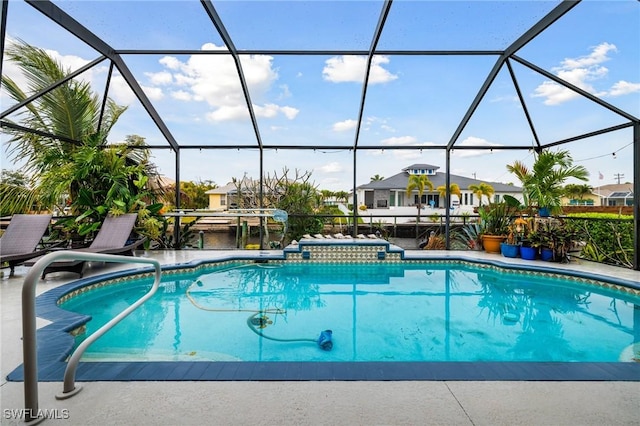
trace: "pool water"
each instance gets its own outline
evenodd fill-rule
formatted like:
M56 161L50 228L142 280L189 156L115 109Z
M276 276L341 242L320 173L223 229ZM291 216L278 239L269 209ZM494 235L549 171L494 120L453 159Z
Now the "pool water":
M401 264L242 264L210 267L195 274L178 274L165 277L158 292L141 307L89 347L82 360L177 360L240 361L521 361L604 362L631 361L638 356L640 337L640 297L591 285L561 279L487 269L469 264L424 262ZM153 279L137 279L86 292L63 303L61 308L92 316L87 325L87 333L93 332L148 291ZM332 330L332 350L323 350L316 342L324 330Z

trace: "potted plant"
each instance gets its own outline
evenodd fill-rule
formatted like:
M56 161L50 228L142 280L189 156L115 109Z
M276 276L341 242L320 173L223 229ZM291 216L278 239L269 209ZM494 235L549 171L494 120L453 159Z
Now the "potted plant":
M533 241L523 242L520 248L520 254L522 259L529 260L534 260L537 258L539 250L539 246L536 246Z
M570 178L587 181L589 174L584 166L573 166L573 161L568 151L562 150L556 152L550 151L544 151L537 154L531 170L519 160L507 166L507 170L515 175L522 182L524 203L527 206L536 207L540 216L559 213L561 209L561 199L564 193L563 185L566 180Z
M531 223L532 218L530 218L527 230L525 235L522 241L521 250L521 258L528 260L535 260L540 254L540 250L543 243L543 237L541 233L534 229Z
M503 256L513 258L518 257L520 253L520 245L517 243L515 234L511 226L506 240L500 244L500 251Z
M503 202L493 203L478 208L478 212L481 220L481 225L483 229L482 240L483 246L486 252L491 253L501 253L500 244L506 240L508 236L512 218L520 204L518 200L513 197L506 195Z
M500 243L506 240L508 231L509 217L506 213L506 205L503 203L493 203L486 206L482 206L478 211L483 229L482 238L482 243L486 252L491 253L500 253Z
M467 223L460 228L460 232L456 233L455 240L457 242L463 247L469 250L482 250L482 239L483 229L480 223Z
M579 231L560 219L547 219L539 223L537 232L541 253L541 260L556 261L566 263L569 261L569 251L579 239Z

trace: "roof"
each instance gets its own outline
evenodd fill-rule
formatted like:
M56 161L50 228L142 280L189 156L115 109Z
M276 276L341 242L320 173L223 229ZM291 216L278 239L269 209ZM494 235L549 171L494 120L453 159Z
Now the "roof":
M629 198L633 197L633 192L629 191L625 192L614 192L608 195L606 198Z
M412 170L436 170L440 168L441 167L433 165L427 164L423 164L417 163L419 164L414 164L402 169L403 171Z
M393 189L404 190L407 186L410 174L404 171L381 181L373 181L363 185L358 186L358 189L388 190ZM458 184L461 190L465 190L472 184L488 183L493 187L495 192L499 192L518 193L522 192L522 188L517 186L496 182L489 182L452 174L450 176L450 182ZM438 172L434 175L427 176L434 186L434 191L437 187L446 185L446 174L442 172ZM416 165L412 165L402 170L412 169ZM429 166L433 168L438 166Z
M608 198L612 196L612 194L617 192L620 193L629 193L633 194L633 184L629 183L623 184L612 184L604 185L597 187L593 188L593 193L602 197Z
M230 192L231 191L236 189L236 185L232 182L230 182L226 184L226 185L211 189L205 192L205 194L226 194Z

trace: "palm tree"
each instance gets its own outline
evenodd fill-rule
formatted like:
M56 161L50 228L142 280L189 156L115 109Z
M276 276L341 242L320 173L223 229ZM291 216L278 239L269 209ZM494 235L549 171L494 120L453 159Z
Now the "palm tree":
M73 188L48 185L43 179L69 169L69 164L74 160L85 161L89 158L82 158L80 151L87 148L101 148L106 144L108 133L126 108L118 105L108 98L102 112L102 103L98 96L92 93L89 83L76 80L70 80L30 102L21 114L21 125L34 131L32 132L15 129L4 129L11 134L9 154L14 163L24 163L23 171L31 176L32 195L31 204L35 200L39 201L45 206L52 206L64 195L73 195ZM6 50L6 57L18 65L28 82L27 92L23 90L9 76L2 75L2 85L13 100L20 102L64 79L69 72L43 50L19 40L9 45ZM46 137L39 134L48 134L56 137ZM85 149L84 154L89 155Z
M561 150L556 152L550 151L544 151L538 154L531 170L518 161L514 162L513 165L507 165L507 170L515 174L522 181L525 206L534 204L540 208L547 207L554 213L560 209L560 203L563 192L563 183L570 178L586 181L589 175L588 171L582 166L574 166L573 161L568 151Z
M515 160L513 164L506 166L508 171L514 174L520 181L522 185L523 203L525 207L530 207L530 201L528 187L532 185L533 174L525 164L519 160Z
M384 180L384 177L379 175L380 174L377 174L370 178L371 180L371 182L377 181L381 181Z
M96 229L108 213L117 214L135 211L139 213L139 224L150 238L157 238L161 219L157 216L163 204L155 202L158 194L148 186L149 178L157 176L154 165L150 161L150 153L145 147L144 137L128 135L124 144L107 144L107 136L114 125L127 108L108 99L104 102L92 91L89 83L71 79L58 85L70 73L42 49L34 47L20 40L7 46L6 57L17 65L25 76L28 83L25 91L9 77L2 75L2 84L11 98L19 103L36 93L45 93L26 105L20 116L22 128L6 129L11 134L9 154L12 161L25 164L22 171L30 175L29 189L12 187L3 181L0 191L2 196L0 210L27 211L37 204L48 210L66 198L73 214L79 217L67 223L68 229L83 235ZM5 197L6 193L20 196ZM44 92L56 84L55 89Z
M570 198L574 199L583 200L585 196L589 195L593 192L593 188L587 184L568 184L563 188L564 195Z
M451 195L457 195L460 200L461 196L461 191L459 185L455 183L451 183L449 187L449 191ZM447 195L447 190L445 185L441 185L436 188L440 196L446 199ZM450 202L448 200L447 205L450 205Z
M324 189L322 190L320 190L321 197L322 199L321 204L324 205L325 201L333 197L335 197L335 193L333 191Z
M345 191L338 191L334 193L334 197L335 196L337 201L341 201L340 200L344 201L344 203L347 203L349 197L349 193Z
M479 207L483 206L482 205L482 201L483 197L485 195L490 203L490 198L495 192L494 188L489 184L481 181L478 185L474 184L469 185L468 189L474 193L479 199Z
M426 175L410 175L408 181L406 192L408 197L414 189L418 191L417 199L418 217L418 221L420 221L420 214L422 206L421 201L426 188L430 191L433 190L433 184Z

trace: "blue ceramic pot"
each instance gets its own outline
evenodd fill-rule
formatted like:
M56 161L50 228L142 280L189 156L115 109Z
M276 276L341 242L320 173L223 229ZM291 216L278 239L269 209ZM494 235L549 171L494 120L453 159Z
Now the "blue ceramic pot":
M553 258L553 250L548 248L542 248L541 251L541 259L544 261L551 261Z
M549 217L550 215L550 209L547 207L541 207L538 209L538 213L540 217Z
M535 260L537 256L538 250L536 247L529 247L524 246L520 247L520 255L522 259L531 260Z
M513 258L518 257L520 253L520 246L518 245L511 244L505 243L501 243L500 248L501 246L501 252L503 256Z

